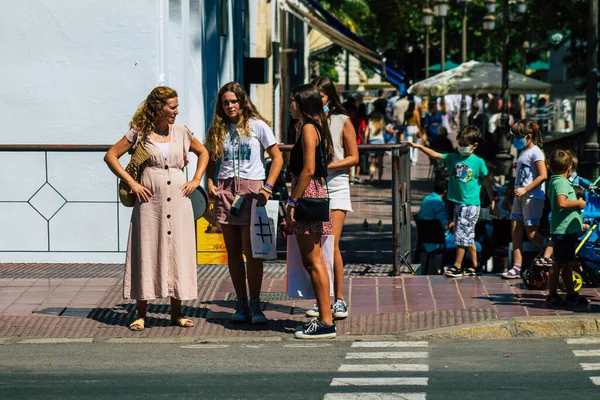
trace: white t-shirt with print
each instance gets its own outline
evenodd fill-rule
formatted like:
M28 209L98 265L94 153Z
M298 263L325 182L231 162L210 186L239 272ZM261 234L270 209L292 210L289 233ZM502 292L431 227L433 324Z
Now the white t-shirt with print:
M522 151L518 157L516 167L515 189L524 187L528 185L540 175L535 162L545 160L544 154L538 146L533 146L532 148ZM545 183L543 183L527 193L527 197L540 199L544 199L545 195Z
M264 121L255 119L250 119L250 136L240 135L235 124L230 124L225 139L224 148L224 152L218 175L218 179L225 179L234 177L234 161L235 163L235 172L239 171L240 178L251 180L265 180L265 165L264 154L265 150L276 143L275 137L271 129Z

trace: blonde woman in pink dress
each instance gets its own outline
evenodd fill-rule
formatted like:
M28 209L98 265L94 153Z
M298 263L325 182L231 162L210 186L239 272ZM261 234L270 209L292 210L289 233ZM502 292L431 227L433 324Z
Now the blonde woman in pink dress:
M130 129L123 138L109 149L104 158L112 172L129 185L137 197L132 213L127 249L123 287L125 299L137 299L137 317L128 327L133 331L142 331L145 327L147 301L170 296L172 324L182 327L194 327L194 321L181 315L181 301L196 299L197 287L195 229L192 207L189 196L200 184L208 162L208 152L187 127L175 122L179 105L176 91L168 87L161 86L155 88L141 104L130 122ZM118 161L121 156L143 143L151 156L142 169L140 182L135 181L125 170ZM190 150L198 156L195 175L187 182L183 169L188 163L188 154Z

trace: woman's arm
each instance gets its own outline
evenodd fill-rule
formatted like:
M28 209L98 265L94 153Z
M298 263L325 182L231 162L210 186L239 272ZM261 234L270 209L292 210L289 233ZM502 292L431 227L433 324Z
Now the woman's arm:
M356 138L356 133L350 119L346 119L343 127L342 134L343 147L345 152L345 158L339 161L331 163L328 167L328 169L335 170L342 170L350 168L358 164L359 160L359 155Z
M267 179L264 183L273 187L279 176L283 165L283 158L280 150L277 144L274 144L266 149L267 152L272 161L271 160L271 165ZM272 194L261 188L257 201L257 205L263 207L266 203L271 195Z
M207 182L207 194L210 202L212 201L216 195L216 182L212 179L216 179L215 175L217 162L213 160L209 153L209 159L206 170Z
M132 148L133 144L125 136L108 150L104 157L104 160L107 164L110 170L126 184L127 184L136 195L139 201L147 202L152 195L149 189L146 188L136 181L122 166L119 162L118 159Z
M303 168L298 179L295 189L291 194L291 197L296 201L300 198L308 186L315 172L316 166L316 147L318 143L318 134L315 127L311 124L305 124L302 129L302 137L301 137L303 149Z
M191 180L185 183L182 187L182 192L185 197L189 196L193 191L197 189L201 182L202 177L206 170L209 158L208 152L204 146L195 138L193 138L190 145L190 150L198 157L196 169L194 176Z
M547 178L547 170L545 162L543 160L535 161L535 165L538 170L538 175L531 183L526 186L522 188L516 189L514 193L516 197L521 197L542 184Z
M415 108L414 116L416 120L418 129L422 129L421 123L421 119L420 114Z

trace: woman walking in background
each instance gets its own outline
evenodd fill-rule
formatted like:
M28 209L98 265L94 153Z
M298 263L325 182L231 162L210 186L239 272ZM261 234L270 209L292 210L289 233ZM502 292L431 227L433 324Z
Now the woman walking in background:
M332 309L334 318L339 319L348 317L348 308L343 291L343 259L340 251L339 244L347 212L353 212L350 198L349 169L357 164L359 159L355 130L341 103L336 89L332 81L326 77L318 77L311 82L318 88L322 100L323 111L326 115L329 128L332 137L334 154L332 162L328 166L327 185L328 183L334 242L334 291L335 299ZM307 311L306 315L310 317L318 317L320 312L316 303L313 309Z
M292 91L289 106L291 116L301 122L297 135L297 140L291 152L289 167L292 174L292 183L291 192L287 205L288 230L295 235L302 258L303 264L309 274L316 297L319 316L296 330L295 337L301 339L310 339L333 338L337 335L333 320L330 299L329 277L322 253L321 241L322 235L330 235L332 231L331 216L320 216L327 221L316 220L296 220L295 215L300 199L323 199L329 197L323 181L327 179L327 165L332 161L334 152L332 140L319 91L312 83L295 87Z
M109 149L104 158L112 172L128 185L137 197L132 212L126 256L124 282L123 280L124 298L137 300L137 317L128 327L135 332L145 329L147 301L164 297L171 297L171 322L182 327L194 327L194 322L181 314L181 301L197 298L197 276L195 230L191 201L188 196L199 186L208 162L208 152L186 126L175 123L179 105L176 91L168 87L162 86L154 88L135 113L130 123L130 129L123 138ZM118 160L122 155L142 144L150 154L150 159L144 164L139 183L127 173ZM194 177L187 183L183 170L187 164L189 149L198 156Z
M420 113L416 106L413 96L411 95L409 98L409 105L405 115L406 126L405 141L410 142L416 142L421 143L420 137L421 133L421 122ZM417 164L418 158L418 150L414 148L410 147L410 156L411 162L413 166Z
M211 163L207 181L209 197L214 200L214 209L216 220L222 230L227 252L229 271L237 297L236 309L230 320L237 322L265 323L267 321L260 303L260 296L263 274L263 261L252 257L250 233L252 199L257 199L257 206L264 206L271 195L273 188L282 168L283 160L272 131L249 98L243 88L236 82L231 82L224 85L218 92L213 121L207 136L206 146L210 154ZM269 175L265 181L265 150L272 159ZM246 258L246 267L244 263L243 254ZM212 181L216 174L217 182ZM246 285L248 279L248 291Z

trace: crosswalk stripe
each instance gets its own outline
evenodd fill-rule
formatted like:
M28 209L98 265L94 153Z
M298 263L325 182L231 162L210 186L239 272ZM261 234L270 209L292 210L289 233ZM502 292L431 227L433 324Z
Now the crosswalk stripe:
M577 357L595 357L600 356L600 350L573 350L574 355Z
M426 393L329 393L324 396L323 400L426 400Z
M580 364L583 370L593 371L594 370L600 370L600 363L582 363Z
M363 364L365 365L357 364L343 364L339 367L338 372L380 372L409 371L424 372L429 371L429 366L426 364Z
M573 345L590 344L600 344L600 338L573 338L571 339L565 339L567 344Z
M418 377L420 378L408 377L402 377L398 378L333 378L330 386L394 386L401 385L422 386L426 386L428 383L428 378Z
M591 381L596 385L600 386L600 377L590 377Z
M428 352L358 352L356 353L350 352L346 354L346 359L395 359L418 358L428 358Z
M420 341L397 341L393 342L389 341L385 342L353 342L351 347L356 348L379 348L402 347L417 347L421 348L424 347L428 347L428 342Z

